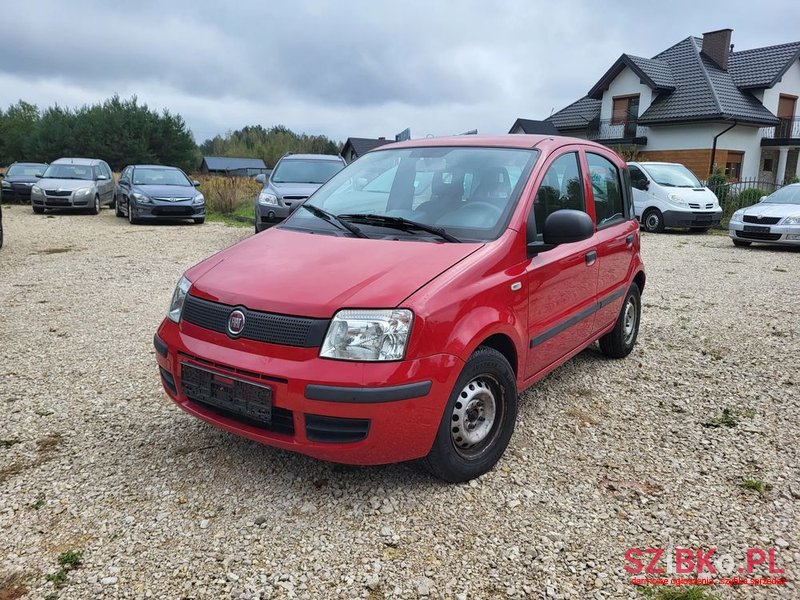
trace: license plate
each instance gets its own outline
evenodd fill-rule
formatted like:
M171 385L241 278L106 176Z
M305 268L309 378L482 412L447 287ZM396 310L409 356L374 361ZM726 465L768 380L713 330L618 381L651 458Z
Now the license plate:
M271 423L272 389L268 386L256 384L233 378L208 370L182 363L181 376L181 382L184 395L191 400L212 406L240 416L267 424Z
M712 218L712 215L704 215L700 214L702 215L696 215L695 220L698 222L711 222Z
M743 229L745 232L766 233L770 233L770 227L766 226L744 225Z

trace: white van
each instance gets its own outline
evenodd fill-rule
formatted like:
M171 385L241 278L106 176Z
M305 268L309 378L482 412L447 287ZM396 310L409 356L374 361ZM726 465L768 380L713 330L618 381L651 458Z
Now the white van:
M693 173L683 165L675 163L653 162L628 162L633 190L635 214L646 231L651 232L663 232L666 227L687 228L704 231L714 226L719 225L723 212L715 195L711 190L703 186Z

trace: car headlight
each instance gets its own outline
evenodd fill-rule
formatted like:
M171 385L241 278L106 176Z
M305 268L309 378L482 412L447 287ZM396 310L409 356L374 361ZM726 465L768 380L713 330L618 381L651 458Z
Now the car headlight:
M92 190L92 188L81 188L75 191L74 193L75 197L81 197L86 196L91 194Z
M147 195L137 192L135 192L131 195L135 202L142 204L149 204L153 202Z
M740 221L743 217L745 211L742 209L735 211L732 216L731 219L732 220Z
M184 276L182 276L177 285L173 294L167 315L169 319L176 323L180 321L181 316L186 296L191 286L191 282Z
M686 202L684 198L679 194L673 192L668 195L668 197L669 201L675 204L682 205L686 205Z
M3 180L4 181L0 182L0 186L2 186L2 188L10 188L12 187L10 182Z
M42 190L38 185L34 185L33 187L32 185L32 193L41 194L42 194Z
M278 204L277 196L273 194L266 191L260 191L258 198L258 203L264 205L268 205L277 206Z
M784 220L783 224L788 225L800 225L800 216L794 216L792 217L788 217Z
M338 311L331 322L320 351L320 357L354 361L386 361L403 360L413 320L413 313L406 309L366 310L346 309Z
M201 205L205 204L205 200L203 194L198 194L193 198L192 203L196 205Z

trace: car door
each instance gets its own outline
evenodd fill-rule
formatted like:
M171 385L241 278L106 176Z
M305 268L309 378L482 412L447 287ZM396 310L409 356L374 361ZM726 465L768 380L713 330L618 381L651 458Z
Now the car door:
M108 178L103 183L104 196L103 201L106 203L111 203L113 199L115 185L112 171L106 162L101 162L101 172Z
M122 204L118 206L124 206L127 213L131 184L131 180L130 182L132 167L127 167L122 171L117 187L117 202Z
M588 341L592 334L595 300L598 279L597 252L594 239L562 245L531 258L526 269L529 294L528 323L528 354L525 367L525 379L534 377L570 355ZM560 209L571 209L587 211L586 192L588 181L582 168L578 146L566 148L545 163L529 218L534 222L537 239L542 240L543 225L548 215Z
M637 165L628 165L632 186L632 197L636 216L640 218L650 202L651 196L650 192L645 189L640 189L640 186L646 188L649 184L649 180L642 170Z
M585 153L586 164L591 182L590 194L594 207L596 234L598 274L597 300L598 304L595 322L595 332L604 329L616 320L627 289L635 254L639 247L639 225L633 213L631 202L630 176L611 153L598 149L587 149Z

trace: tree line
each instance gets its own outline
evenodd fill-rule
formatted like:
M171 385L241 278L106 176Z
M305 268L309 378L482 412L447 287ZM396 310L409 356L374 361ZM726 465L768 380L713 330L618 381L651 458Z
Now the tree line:
M270 168L287 152L338 154L341 145L326 137L297 134L280 125L267 129L260 126L247 127L207 140L198 146L182 117L167 110L159 112L139 103L136 97L122 99L115 95L105 101L76 108L66 108L57 105L43 109L22 100L4 110L0 109L0 165L5 166L15 161L48 162L64 156L103 158L116 172L129 164L155 163L177 166L189 172L197 170L203 155L261 158Z

